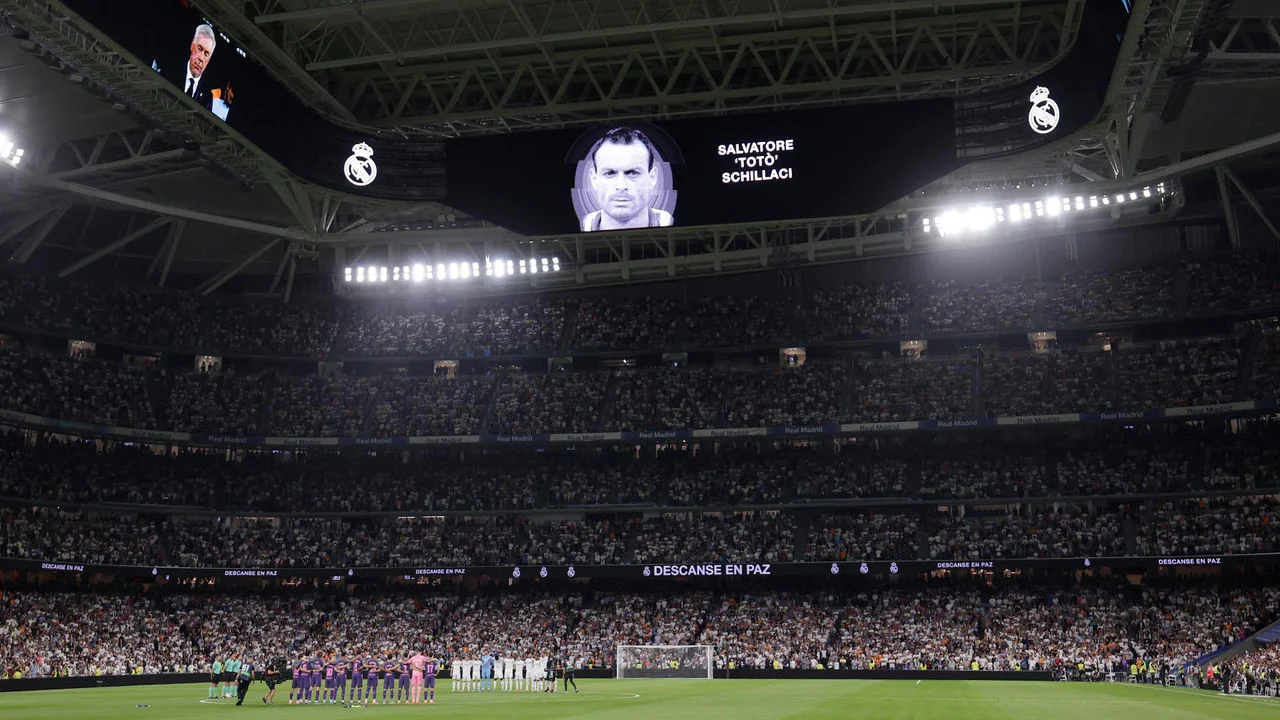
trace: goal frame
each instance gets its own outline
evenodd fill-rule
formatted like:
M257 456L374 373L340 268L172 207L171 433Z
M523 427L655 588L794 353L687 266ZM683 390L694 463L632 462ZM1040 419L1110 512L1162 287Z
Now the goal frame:
M648 650L682 650L697 649L701 652L706 668L705 677L693 677L689 676L681 677L661 678L666 679L709 680L714 678L714 648L710 645L641 645L617 644L615 650L615 679L641 679L633 676L628 678L626 663L623 662L625 650L631 648L640 648Z

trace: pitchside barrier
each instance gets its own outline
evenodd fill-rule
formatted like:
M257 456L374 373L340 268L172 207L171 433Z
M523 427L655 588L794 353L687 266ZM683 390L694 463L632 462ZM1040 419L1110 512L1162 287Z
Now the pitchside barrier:
M1053 679L1050 672L968 671L816 670L736 670L716 670L714 676L718 679L812 679L937 680L961 680L1048 681ZM4 692L157 685L166 684L208 684L208 672L137 675L87 676L9 680L0 680L0 692ZM576 678L580 680L614 679L615 671L611 668L577 669Z

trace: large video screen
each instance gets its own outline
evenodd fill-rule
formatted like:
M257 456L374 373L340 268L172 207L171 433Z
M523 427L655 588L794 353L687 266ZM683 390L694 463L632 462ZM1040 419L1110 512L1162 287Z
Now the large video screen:
M168 80L172 85L297 175L311 182L342 191L394 199L437 200L443 196L443 148L440 142L347 126L328 119L306 105L262 67L247 51L187 0L63 0L69 8L106 33L142 63Z
M448 205L522 233L538 235L846 215L872 211L957 168L952 102L927 101L888 105L766 113L653 124L630 122L573 130L453 140L447 146Z
M626 121L585 128L445 141L341 123L306 105L189 0L61 0L191 100L193 113L202 107L305 181L352 194L411 201L442 200L469 214L525 234L546 235L841 216L874 211L959 167L967 159L1020 152L1057 140L1093 121L1112 69L1124 24L1124 7L1113 0L1089 0L1074 48L1055 68L1020 83L959 94L958 98L818 109L794 107L759 113L647 123Z

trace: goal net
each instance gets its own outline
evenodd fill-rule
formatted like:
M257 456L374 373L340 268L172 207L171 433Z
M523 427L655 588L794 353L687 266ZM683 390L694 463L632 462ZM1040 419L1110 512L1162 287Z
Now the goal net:
M713 679L713 648L708 645L618 645L616 657L616 675L617 679L660 678Z

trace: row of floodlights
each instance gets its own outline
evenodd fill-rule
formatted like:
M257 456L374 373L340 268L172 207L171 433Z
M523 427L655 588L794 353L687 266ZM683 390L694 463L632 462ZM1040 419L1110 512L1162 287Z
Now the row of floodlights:
M977 205L962 209L949 209L936 216L923 218L922 228L927 234L935 231L942 237L984 232L998 223L1017 223L1045 217L1056 217L1066 214L1161 197L1168 192L1164 183L1153 186L1148 186L1130 191L1104 195L1050 197L1044 200L1016 202L1005 205Z
M377 265L346 267L343 274L344 283L369 283L447 281L466 280L484 277L498 278L517 275L531 275L560 272L561 264L558 257L514 260L486 259L483 265L477 261L428 264L416 263L411 265L381 266Z
M0 133L0 160L14 167L20 165L25 151L17 146L8 136Z

